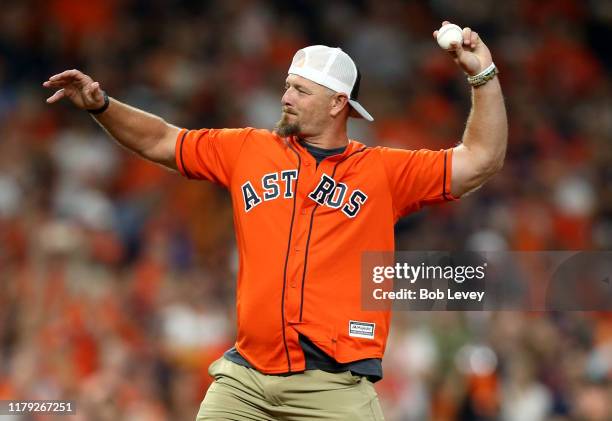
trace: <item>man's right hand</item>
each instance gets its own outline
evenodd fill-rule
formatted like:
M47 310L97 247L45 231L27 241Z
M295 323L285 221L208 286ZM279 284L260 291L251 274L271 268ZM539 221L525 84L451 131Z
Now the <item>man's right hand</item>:
M162 118L122 103L115 99L110 99L110 108L102 114L96 115L94 120L101 126L116 140L122 145L149 160L165 166L176 171L175 147L180 128L169 124ZM68 70L52 76L43 83L44 87L57 90L52 96L47 99L47 103L54 103L66 97L78 108L88 110L100 109L105 104L104 95L98 82L94 82L92 78L77 70Z
M65 97L69 99L76 106L81 109L91 110L101 108L104 104L104 96L99 83L94 81L91 77L73 69L51 76L48 81L43 82L44 87L57 90L52 96L47 99L47 103L54 103Z

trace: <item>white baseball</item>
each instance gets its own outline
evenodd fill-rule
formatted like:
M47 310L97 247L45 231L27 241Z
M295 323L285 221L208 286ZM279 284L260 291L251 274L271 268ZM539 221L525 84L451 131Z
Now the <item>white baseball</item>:
M446 50L451 49L451 43L455 42L461 45L463 40L463 32L461 28L457 25L453 24L446 24L439 29L437 36L437 41L440 47Z

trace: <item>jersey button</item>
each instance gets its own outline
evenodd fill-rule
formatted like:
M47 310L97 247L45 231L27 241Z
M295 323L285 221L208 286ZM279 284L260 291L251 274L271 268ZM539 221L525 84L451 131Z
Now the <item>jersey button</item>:
M306 209L302 209L301 211L301 215L306 215Z
M300 250L300 248L296 246L295 248L295 252L299 252Z
M305 166L309 166L312 164L308 161L306 161L305 164Z

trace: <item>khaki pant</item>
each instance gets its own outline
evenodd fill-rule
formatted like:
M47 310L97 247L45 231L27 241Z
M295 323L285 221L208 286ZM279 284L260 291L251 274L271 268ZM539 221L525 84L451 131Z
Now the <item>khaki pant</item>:
M264 420L294 421L311 420L384 421L377 395L372 383L364 377L353 375L349 372L337 373L329 373L319 370L309 370L302 373L289 376L265 375L222 358L212 363L208 373L216 379L208 390L199 410L196 421L209 420L221 421Z

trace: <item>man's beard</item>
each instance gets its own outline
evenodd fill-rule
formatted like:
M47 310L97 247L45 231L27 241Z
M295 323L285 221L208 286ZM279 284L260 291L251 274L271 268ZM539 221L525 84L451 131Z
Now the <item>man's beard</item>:
M301 130L300 126L298 122L292 123L288 122L286 118L287 114L283 113L283 115L280 120L276 124L274 130L280 137L296 136L300 134Z

